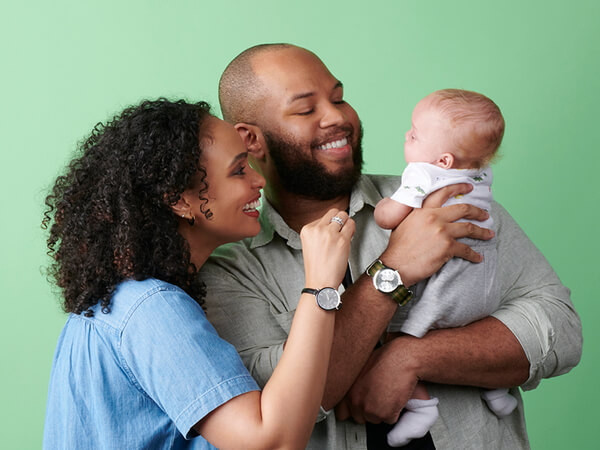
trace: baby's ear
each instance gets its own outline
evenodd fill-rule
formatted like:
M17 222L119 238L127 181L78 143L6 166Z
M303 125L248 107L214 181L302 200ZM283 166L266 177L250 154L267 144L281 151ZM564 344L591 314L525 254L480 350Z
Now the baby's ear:
M443 153L436 162L436 165L440 167L445 169L449 169L453 167L455 160L455 158L453 154L449 153Z

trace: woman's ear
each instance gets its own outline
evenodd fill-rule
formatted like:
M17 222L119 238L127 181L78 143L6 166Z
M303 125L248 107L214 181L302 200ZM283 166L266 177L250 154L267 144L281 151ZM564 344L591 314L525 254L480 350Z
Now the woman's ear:
M179 197L178 201L174 204L171 204L170 207L174 214L179 217L189 219L192 217L191 207L186 198L186 194L184 191ZM165 193L165 202L169 202L167 196Z
M252 125L245 123L239 123L234 126L238 133L239 133L250 156L258 160L263 160L265 156L266 143L262 132L258 126Z

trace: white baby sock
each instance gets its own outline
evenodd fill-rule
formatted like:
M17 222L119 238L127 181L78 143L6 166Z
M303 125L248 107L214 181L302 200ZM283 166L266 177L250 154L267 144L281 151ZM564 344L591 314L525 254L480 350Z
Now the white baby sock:
M485 390L481 393L482 397L486 402L490 410L495 413L499 417L504 417L510 415L517 405L517 399L510 394L509 393L507 388L500 388L502 389Z
M405 410L392 430L387 435L388 444L393 447L404 446L413 439L423 437L431 428L437 419L439 415L437 406L439 402L437 398L432 398L428 400L416 399L410 399L405 406Z

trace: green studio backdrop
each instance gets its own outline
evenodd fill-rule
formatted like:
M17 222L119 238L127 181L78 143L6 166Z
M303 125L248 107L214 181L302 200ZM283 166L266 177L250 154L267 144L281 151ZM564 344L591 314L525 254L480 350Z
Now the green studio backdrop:
M41 446L48 379L56 341L65 320L56 295L41 270L47 263L44 232L39 228L45 194L74 151L76 143L98 122L143 98L163 96L204 99L216 106L218 77L228 62L245 47L264 42L292 42L314 50L345 85L345 98L355 107L364 123L366 170L372 173L400 173L404 166L402 146L414 104L429 92L450 86L484 92L502 108L507 124L501 159L495 165L494 196L508 209L555 268L565 284L572 288L572 298L584 322L584 354L581 364L568 375L543 381L539 388L524 395L527 422L533 449L593 448L600 398L594 377L599 371L599 330L594 321L600 311L595 295L600 289L597 198L599 70L600 9L596 0L553 1L416 0L378 1L196 1L7 1L0 4L1 91L0 134L2 206L0 274L2 298L0 341L2 347L0 447L7 449L35 449Z

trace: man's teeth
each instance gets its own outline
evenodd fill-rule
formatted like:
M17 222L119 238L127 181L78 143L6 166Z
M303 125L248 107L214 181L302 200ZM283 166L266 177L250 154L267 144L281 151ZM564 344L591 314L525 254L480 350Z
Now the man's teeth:
M245 205L244 204L243 210L246 211L253 210L257 209L260 205L260 201L258 198L256 201L250 202Z
M347 145L348 143L347 137L342 139L334 141L318 146L317 149L322 150L326 150L334 148L340 148Z

